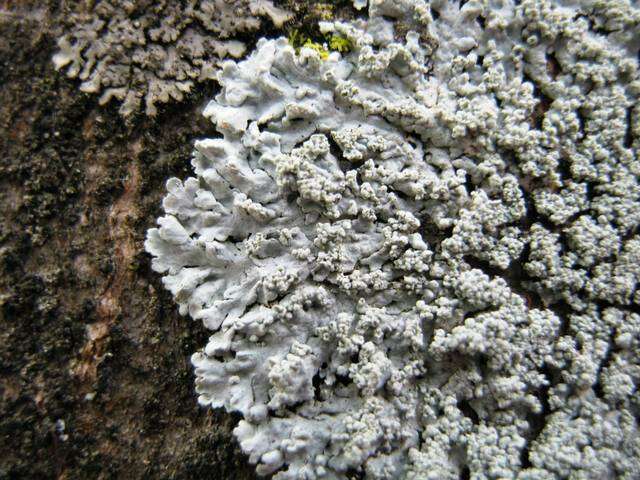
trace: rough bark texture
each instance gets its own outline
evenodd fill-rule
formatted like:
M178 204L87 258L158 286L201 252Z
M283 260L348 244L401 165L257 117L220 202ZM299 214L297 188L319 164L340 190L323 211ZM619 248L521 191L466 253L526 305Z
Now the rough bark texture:
M189 160L194 138L216 135L213 127L200 114L205 102L215 93L215 84L198 88L183 104L166 106L155 119L139 117L130 126L123 123L114 104L100 108L95 97L80 93L77 83L54 70L51 58L56 49L56 20L64 11L58 3L0 1L0 304L0 478L168 478L256 479L256 475L232 437L232 416L197 407L190 355L206 343L207 330L187 317L180 317L170 295L162 287L159 276L150 270L150 260L143 250L144 233L158 218L165 180L171 176L186 177L190 172ZM289 2L299 13L288 29L308 23L313 17L301 2ZM253 42L262 35L279 33L265 30L256 33Z

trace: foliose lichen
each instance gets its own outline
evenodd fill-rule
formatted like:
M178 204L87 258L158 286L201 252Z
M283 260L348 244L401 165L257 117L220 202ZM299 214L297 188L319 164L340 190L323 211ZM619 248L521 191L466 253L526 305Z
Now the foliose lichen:
M154 116L157 112L156 104L182 100L185 94L191 91L196 83L214 79L221 59L228 57L241 57L245 51L245 44L236 38L241 32L258 30L264 17L268 18L279 28L290 18L290 13L274 6L270 0L188 0L179 2L142 0L99 0L95 2L80 2L76 10L68 17L65 34L58 41L59 51L52 57L57 70L65 69L68 77L82 80L80 90L87 93L101 94L99 104L107 104L113 97L121 102L120 112L125 118L138 112L143 104L146 115Z
M226 61L217 77L223 89L204 111L223 137L196 141L193 158L194 178L168 180L163 215L148 233L146 248L181 310L213 331L207 346L192 356L200 404L241 413L235 436L261 475L273 473L275 479L346 479L357 473L368 479L484 479L639 478L640 279L640 198L638 150L640 146L638 51L640 44L640 9L629 1L473 0L466 1L369 0L367 20L321 23L322 31L349 39L349 53L330 52L324 61L315 50L303 47L297 52L285 39L261 40L246 61Z

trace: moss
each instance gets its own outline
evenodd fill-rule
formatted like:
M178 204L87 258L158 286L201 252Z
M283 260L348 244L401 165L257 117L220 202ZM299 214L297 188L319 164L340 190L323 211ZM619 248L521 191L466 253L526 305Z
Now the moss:
M293 29L288 38L289 43L293 46L297 54L304 47L312 49L319 53L320 57L323 59L327 59L330 52L338 52L343 54L349 52L352 48L352 44L347 38L334 34L321 36L322 38L318 41L312 39L297 29Z
M324 60L328 58L329 53L325 46L313 41L309 40L307 40L303 45L303 47L309 48L319 53L320 57Z
M326 3L320 2L316 4L311 6L311 10L313 14L317 15L319 19L327 21L333 19L335 15L335 6L330 3Z
M350 40L345 37L339 35L333 34L329 40L329 46L330 50L335 51L342 53L346 53L352 50L353 46L350 41Z

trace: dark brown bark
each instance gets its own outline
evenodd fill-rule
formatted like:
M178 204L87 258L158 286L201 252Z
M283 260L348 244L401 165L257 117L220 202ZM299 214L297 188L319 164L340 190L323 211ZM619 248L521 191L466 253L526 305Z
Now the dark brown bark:
M127 128L117 113L117 106L98 107L96 98L80 93L77 83L54 71L51 60L57 39L50 29L57 9L44 6L41 16L33 9L4 4L0 14L0 360L0 478L84 479L97 478L184 478L248 479L256 477L231 435L235 422L229 415L197 407L189 355L206 343L207 333L202 326L178 314L170 295L162 289L159 276L150 270L148 256L142 251L145 233L159 215L166 177L188 175L192 139L214 132L198 112L215 87L203 88L182 104L167 107L157 119L140 118Z

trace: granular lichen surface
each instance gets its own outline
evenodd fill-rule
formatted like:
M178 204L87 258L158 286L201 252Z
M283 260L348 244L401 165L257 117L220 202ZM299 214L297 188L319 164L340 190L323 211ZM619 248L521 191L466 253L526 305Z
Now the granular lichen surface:
M123 117L129 117L144 107L145 114L152 116L157 115L157 104L180 101L193 90L195 85L214 79L220 60L226 57L241 57L246 50L245 43L238 37L244 33L257 31L266 17L278 28L291 18L290 13L273 5L270 0L189 0L180 2L139 0L100 0L96 2L79 3L66 18L63 34L58 41L59 51L52 57L56 69L65 71L68 77L81 80L80 90L85 93L100 94L99 101L103 106L115 98L120 104L119 111Z
M246 60L224 62L217 77L222 89L204 111L221 136L196 140L190 179L169 179L159 226L148 231L146 248L182 313L202 322L212 333L206 346L192 356L200 404L242 414L234 435L259 474L273 474L276 479L345 479L356 474L368 479L491 479L640 478L639 387L640 377L640 258L639 111L640 8L627 1L471 1L370 0L366 16L349 22L329 21L319 24L324 35L346 39L348 52L308 45L297 48L284 38L260 40Z

